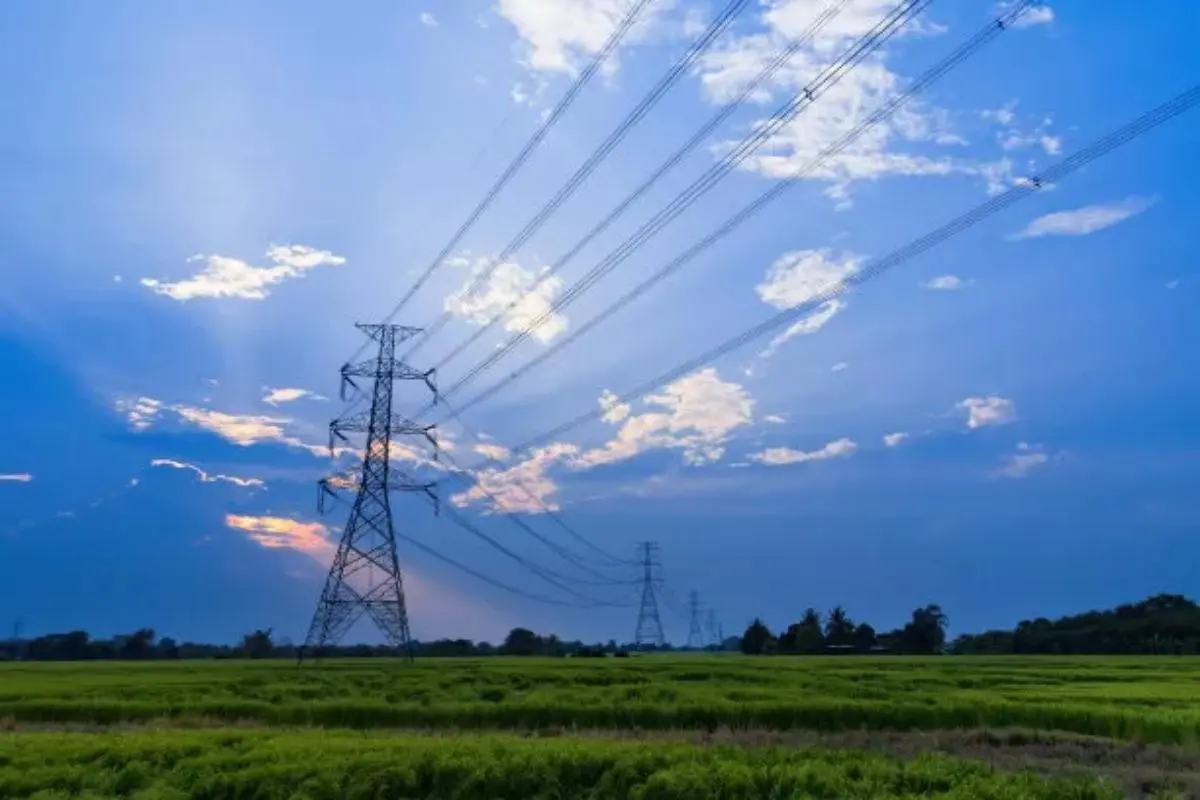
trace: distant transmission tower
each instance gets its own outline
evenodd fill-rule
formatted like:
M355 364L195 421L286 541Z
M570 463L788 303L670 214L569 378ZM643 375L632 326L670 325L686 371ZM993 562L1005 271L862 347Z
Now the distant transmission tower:
M704 648L704 636L701 627L701 611L698 593L693 590L689 596L689 609L690 621L689 632L687 642L687 648L693 650L698 650Z
M338 642L364 614L370 617L391 646L403 648L411 661L412 645L390 502L390 491L425 492L436 504L435 483L413 483L402 475L392 476L390 461L392 436L423 436L433 447L436 460L438 445L432 425L422 426L392 413L395 380L422 380L437 401L434 371L418 371L395 359L396 345L419 333L420 329L391 325L361 325L356 326L378 344L378 357L358 364L345 364L341 369L343 397L347 386L357 388L353 378L373 379L371 409L330 422L330 448L333 453L338 441L349 444L348 433L366 433L361 471L348 478L325 479L320 482L321 500L338 488L355 490L356 496L300 655L301 662L309 652L318 657L323 649Z
M639 547L643 572L643 585L634 643L636 648L655 647L661 648L665 646L665 639L656 596L658 544L651 542L644 542Z
M706 632L709 646L719 650L723 643L723 633L717 621L715 610L709 609L706 615Z

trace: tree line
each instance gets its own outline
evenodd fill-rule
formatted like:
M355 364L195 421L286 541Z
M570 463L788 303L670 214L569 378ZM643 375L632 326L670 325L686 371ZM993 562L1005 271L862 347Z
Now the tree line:
M931 655L944 651L949 620L938 604L931 604L913 611L909 622L899 629L878 634L868 623L856 623L842 606L835 607L823 618L815 608L807 608L798 621L776 636L760 618L752 621L740 639L739 650L746 655L792 655L838 653L845 654L865 654L898 653L917 655Z
M760 619L753 620L742 634L705 648L711 651L739 651L747 655L876 654L930 655L937 654L982 655L1025 654L1200 654L1200 605L1181 595L1161 594L1137 603L1050 620L1043 618L1022 621L1013 629L962 635L947 641L948 617L936 603L914 610L909 621L899 628L879 633L867 622L857 622L839 605L823 616L814 608L805 609L798 621L775 633ZM102 640L82 630L0 642L0 660L18 659L41 661L211 659L294 659L300 654L297 646L285 638L276 638L271 629L255 629L233 645L180 642L148 628ZM538 656L553 657L621 657L638 648L614 641L590 644L541 635L525 628L514 628L499 645L456 638L413 643L413 654L420 657ZM397 656L399 651L388 646L362 644L325 648L319 656L344 658ZM682 648L658 648L672 652Z

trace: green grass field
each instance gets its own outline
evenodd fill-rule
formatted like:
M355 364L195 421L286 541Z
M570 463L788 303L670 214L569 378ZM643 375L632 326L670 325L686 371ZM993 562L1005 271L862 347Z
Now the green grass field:
M284 662L0 664L0 756L0 798L15 797L679 797L1124 797L1133 772L1162 771L1162 764L1129 761L1120 780L1104 782L1102 769L1051 779L1060 769L1021 770L1021 758L1043 761L1049 744L1009 751L999 768L993 754L966 747L967 760L943 755L916 758L913 733L1010 729L1126 741L1143 751L1147 744L1175 746L1171 770L1189 772L1200 729L1200 659L743 658L735 655L590 660L479 659L417 662L341 661L303 667ZM892 732L882 753L869 735ZM1080 760L1099 750L1074 746ZM1170 784L1152 776L1143 785Z

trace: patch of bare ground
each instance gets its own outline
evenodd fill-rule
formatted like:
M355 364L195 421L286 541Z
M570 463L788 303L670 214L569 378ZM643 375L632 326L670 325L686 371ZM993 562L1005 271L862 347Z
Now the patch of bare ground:
M874 731L817 732L719 729L713 732L695 731L541 729L502 731L511 735L544 738L562 737L683 742L699 746L774 747L802 749L871 751L906 760L929 752L982 761L998 771L1030 771L1045 777L1103 777L1132 798L1200 798L1200 748L1151 744L1041 731L1017 730ZM201 718L156 720L141 724L103 725L80 723L52 724L28 724L0 718L0 732L52 732L107 733L125 730L218 728L250 731L303 729L265 726L258 722L232 723ZM462 733L453 729L372 730L364 735L419 734L450 737Z

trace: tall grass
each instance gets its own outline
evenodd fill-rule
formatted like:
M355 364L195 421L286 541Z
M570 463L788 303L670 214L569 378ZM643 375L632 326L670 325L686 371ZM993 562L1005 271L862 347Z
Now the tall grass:
M446 798L490 800L540 798L643 798L647 800L706 800L710 798L827 798L876 797L1106 799L1122 796L1114 787L1095 780L1047 781L1028 774L993 773L985 764L942 757L924 757L905 763L870 754L696 747L682 744L564 739L520 739L502 736L417 737L313 731L292 732L170 731L94 734L19 733L0 737L0 798L134 798L141 800L214 800L296 798L311 800L363 800L381 798Z
M294 664L273 662L109 663L0 665L0 717L24 723L125 723L165 718L175 720L252 721L272 725L360 728L551 729L555 728L672 729L758 728L836 730L870 728L897 730L1013 726L1168 743L1194 743L1200 733L1200 660L1115 658L1043 659L871 659L846 658L746 659L735 657L652 657L624 660L531 660L511 659L420 661L414 666L378 661L343 661L296 668Z

